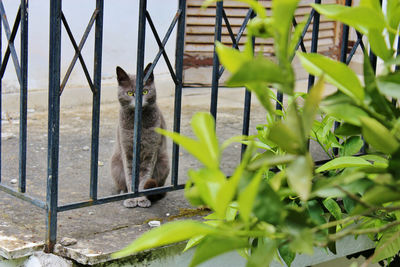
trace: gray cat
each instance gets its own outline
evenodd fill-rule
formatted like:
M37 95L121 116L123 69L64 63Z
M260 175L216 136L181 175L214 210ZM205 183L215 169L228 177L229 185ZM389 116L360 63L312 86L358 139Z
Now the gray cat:
M161 128L165 129L165 122L162 114L156 103L156 91L153 74L152 72L143 88L142 113L142 123L140 155L139 186L139 190L147 189L164 185L166 179L169 173L169 163L166 146L166 138L155 132L154 128ZM132 163L133 155L133 139L136 87L136 77L129 75L121 68L117 66L116 70L118 83L118 99L120 103L119 120L117 131L116 144L114 152L111 159L111 174L115 184L116 188L119 192L131 192ZM124 207L132 208L137 206L142 207L150 207L152 202L161 198L165 195L163 194L144 197L140 197L132 199L128 199L123 202ZM148 71L151 64L149 64L144 71L144 76Z

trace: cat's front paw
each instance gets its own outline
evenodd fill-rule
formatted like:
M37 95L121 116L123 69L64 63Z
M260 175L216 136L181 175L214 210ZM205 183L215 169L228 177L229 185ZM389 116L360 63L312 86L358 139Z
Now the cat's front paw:
M151 201L149 200L145 197L140 197L138 198L137 199L137 205L140 207L147 208L151 206Z
M149 200L145 197L137 197L139 198L128 199L123 202L123 205L127 208L133 208L139 206L137 207L147 208L151 206L151 201Z
M138 204L137 199L126 199L125 201L124 199L123 205L127 208L134 208L134 207L138 206Z

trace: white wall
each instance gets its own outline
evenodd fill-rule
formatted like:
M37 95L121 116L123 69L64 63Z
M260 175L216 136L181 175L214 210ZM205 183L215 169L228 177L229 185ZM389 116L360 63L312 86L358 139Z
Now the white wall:
M103 63L102 72L103 84L114 83L115 73L115 67L118 65L133 73L136 67L138 18L138 0L104 0L104 11ZM30 0L29 5L29 30L28 87L30 91L47 89L48 85L49 25L49 0ZM63 11L78 44L84 31L95 8L95 0L63 0ZM177 0L148 0L148 9L159 32L160 38L163 38L177 10ZM75 52L64 28L62 26L62 79ZM10 59L3 81L3 92L16 92L19 87L14 68ZM90 74L93 72L94 26L83 49L83 55ZM149 26L146 31L146 40L145 63L152 61L159 50ZM74 87L88 86L78 60L67 86ZM16 12L19 4L19 0L3 0L11 29L13 24ZM173 64L174 61L176 31L175 29L167 45L167 52ZM166 73L168 70L162 58L155 69L155 73ZM6 48L6 39L3 29L3 45L2 49L3 55ZM18 36L15 43L18 54L20 40Z

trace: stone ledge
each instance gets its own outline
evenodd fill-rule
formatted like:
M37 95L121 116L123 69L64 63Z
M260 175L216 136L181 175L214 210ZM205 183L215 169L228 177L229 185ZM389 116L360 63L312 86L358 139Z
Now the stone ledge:
M18 239L14 237L7 236L3 235L0 231L0 256L6 259L17 259L32 255L35 252L42 251L44 247L44 243L37 243L29 242Z

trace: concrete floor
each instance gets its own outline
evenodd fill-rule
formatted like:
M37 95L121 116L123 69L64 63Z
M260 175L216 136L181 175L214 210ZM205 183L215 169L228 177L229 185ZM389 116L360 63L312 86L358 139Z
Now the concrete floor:
M200 213L194 218L200 218L204 211L196 211L186 202L182 191L167 193L167 197L147 209L142 208L128 209L123 207L121 201L59 213L58 220L58 241L65 237L76 239L77 243L66 250L60 250L61 254L72 257L83 263L94 263L104 260L105 256L126 246L139 235L149 229L147 221L154 219L166 222L172 218L178 219L193 213ZM90 152L86 148L90 146L91 132L91 106L86 104L77 106L66 102L61 110L59 178L59 201L60 205L89 199ZM11 237L28 247L36 244L40 249L45 237L45 211L0 191L0 236ZM45 202L46 195L47 149L47 110L38 108L28 113L27 191L28 194ZM112 191L112 182L109 169L109 162L115 140L119 103L111 99L101 105L101 122L99 156L99 197L109 196ZM241 134L243 110L244 89L220 88L218 104L217 131L220 143L232 136ZM17 185L11 182L18 177L18 137L19 127L16 113L11 112L2 121L3 135L1 153L2 183L16 189ZM198 88L196 89L185 89L182 105L182 133L192 135L189 122L195 112L209 110L210 88ZM231 174L240 157L240 144L234 144L224 152L221 166L227 175ZM166 119L168 130L173 128L173 92L161 92L158 101ZM185 183L187 170L201 166L186 151L180 150L179 183ZM250 128L253 133L256 125L265 121L265 112L253 99ZM324 157L321 151L312 145L315 161ZM12 244L0 241L0 247ZM171 152L172 143L168 140L168 147ZM116 88L106 90L114 90L111 95L116 95ZM160 83L155 83L158 87L160 91ZM43 102L47 102L47 98L43 97ZM79 94L74 97L80 98Z

